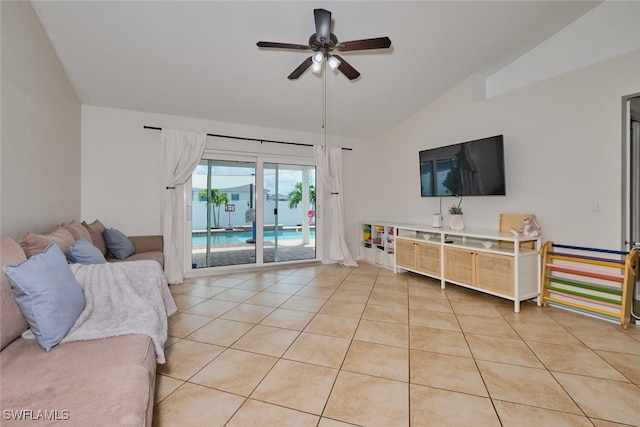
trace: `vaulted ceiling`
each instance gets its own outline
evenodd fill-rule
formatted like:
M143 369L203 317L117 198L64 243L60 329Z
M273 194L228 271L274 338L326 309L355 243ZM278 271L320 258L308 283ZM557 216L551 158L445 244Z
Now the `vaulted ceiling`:
M596 1L282 1L31 1L83 104L87 104L299 131L321 132L323 77L308 71L297 80L288 80L287 76L308 56L310 52L261 49L255 45L260 40L305 44L314 31L313 8L325 8L332 12L334 34L342 41L383 36L390 36L392 49L340 54L363 75L353 82L336 72L328 71L326 78L327 120L329 134L373 140L472 74L485 75L499 69L572 22L600 3Z

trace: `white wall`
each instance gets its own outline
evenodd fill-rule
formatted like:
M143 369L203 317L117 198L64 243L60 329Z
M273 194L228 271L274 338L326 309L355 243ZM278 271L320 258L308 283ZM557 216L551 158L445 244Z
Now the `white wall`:
M255 138L312 144L323 144L322 135L263 128L197 119L84 105L82 109L82 217L86 220L100 219L107 227L116 227L128 235L160 234L161 175L160 170L160 131L142 129L145 125ZM373 162L372 142L353 139L328 136L328 145L354 148L353 151L343 151L343 167L345 175L345 205L347 230L357 230L358 219L367 215L364 203L378 192L369 185L376 172L370 167ZM310 148L215 138L207 138L207 146L242 153L255 153L314 157ZM356 234L349 245L356 254L359 247ZM320 207L319 216L328 218L328 209Z
M0 227L2 236L18 238L26 231L47 233L56 225L69 220L80 218L80 134L81 108L75 92L30 3L25 1L1 1L0 5L1 11L1 56L2 64L1 87L1 193L2 197Z
M438 211L438 198L420 198L418 151L431 148L499 134L504 134L507 196L466 197L462 203L466 227L497 228L500 212L537 214L546 240L599 247L618 248L621 240L621 97L640 91L640 50L630 53L482 101L474 102L473 78L462 82L399 126L389 132L376 143L378 169L391 172L378 177L379 194L385 194L387 202L378 205L384 218L429 224L431 214ZM593 212L593 203L597 200L603 203L603 212ZM446 209L454 199L444 198L443 209L447 221Z
M508 65L487 78L486 83L486 96L489 97L521 87L536 81L540 81L640 49L640 2L608 0L602 3Z

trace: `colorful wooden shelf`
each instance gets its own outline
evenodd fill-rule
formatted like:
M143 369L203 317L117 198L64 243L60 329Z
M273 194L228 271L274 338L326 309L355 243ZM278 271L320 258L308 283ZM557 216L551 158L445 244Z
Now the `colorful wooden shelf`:
M626 330L629 326L632 301L633 284L639 270L639 254L637 249L627 252L568 245L555 244L547 241L541 251L543 259L543 271L541 282L542 304L555 306L621 324Z

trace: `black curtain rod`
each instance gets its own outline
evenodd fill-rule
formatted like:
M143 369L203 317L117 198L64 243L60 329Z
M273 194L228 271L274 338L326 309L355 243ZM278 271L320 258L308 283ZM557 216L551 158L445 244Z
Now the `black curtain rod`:
M313 147L315 145L301 143L289 142L261 139L242 137L233 136L217 134L213 134L207 133L207 136L213 137L217 137L231 139L253 141L263 143L272 143L292 145L299 146L309 147ZM143 126L144 129L158 130L162 130L162 128L158 127L147 126ZM342 150L348 151L352 151L352 148L342 147Z

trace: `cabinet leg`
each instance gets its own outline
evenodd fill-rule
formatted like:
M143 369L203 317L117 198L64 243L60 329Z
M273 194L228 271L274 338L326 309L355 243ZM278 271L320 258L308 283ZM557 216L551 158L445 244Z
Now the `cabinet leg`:
M514 311L515 313L519 313L520 311L520 302L519 300L515 300L514 303Z

